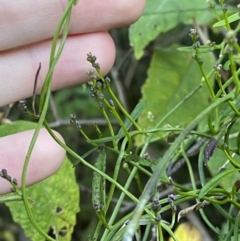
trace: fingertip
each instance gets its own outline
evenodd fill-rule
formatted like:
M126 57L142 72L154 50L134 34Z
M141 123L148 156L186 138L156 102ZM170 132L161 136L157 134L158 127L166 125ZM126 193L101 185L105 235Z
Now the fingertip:
M59 146L45 129L42 129L39 134L38 138L33 149L27 171L27 186L40 181L48 177L58 170L62 163L64 159L66 152L60 145ZM7 170L9 177L16 178L19 184L19 188L21 185L21 180L23 167L26 156L34 131L35 130L29 130L4 137L0 138L0 153L1 159L0 166L0 170L5 169ZM6 193L10 191L11 186L9 182L2 178L0 178L0 194ZM61 141L63 141L63 139L59 133L54 132Z

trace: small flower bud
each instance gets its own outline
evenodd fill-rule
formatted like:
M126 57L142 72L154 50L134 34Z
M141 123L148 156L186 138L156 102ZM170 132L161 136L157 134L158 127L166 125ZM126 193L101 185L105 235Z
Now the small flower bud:
M70 119L70 124L75 124L76 122L76 115L75 114L71 114L69 115Z
M109 103L112 107L115 107L115 104L113 100L111 99L110 98Z
M104 104L103 106L103 102L99 102L99 107L102 108L103 108Z
M96 69L100 69L100 64L98 63L93 63L92 66Z
M98 86L95 86L99 89L102 89L103 85L103 83L102 82L98 80L96 84Z
M110 84L111 82L110 78L108 76L107 78L106 76L105 81Z
M158 214L158 215L155 219L156 222L160 222L161 220L162 219L160 214Z
M175 205L172 206L172 211L175 212L177 211L177 206Z
M99 95L98 93L98 97L101 101L102 100L105 98L104 94L100 93Z
M201 64L203 63L203 58L199 57L198 59L198 63Z
M222 10L225 11L227 11L227 4L223 4L222 6Z
M11 181L11 176L7 175L5 176L7 177L5 177L7 181Z
M17 185L17 179L15 178L14 177L12 181L13 183L13 184Z
M10 191L14 193L16 191L15 188L11 187L13 188L10 188Z
M97 59L95 55L94 57L91 52L87 54L87 61L91 62L89 63L94 63L96 60Z
M176 200L176 198L173 194L169 194L168 197L168 201L170 204L174 203L172 202Z

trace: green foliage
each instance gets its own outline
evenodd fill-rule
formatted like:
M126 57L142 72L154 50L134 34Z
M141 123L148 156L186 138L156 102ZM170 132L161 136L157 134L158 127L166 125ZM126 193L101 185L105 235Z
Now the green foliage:
M39 226L47 233L51 230L54 232L57 240L62 241L66 241L71 240L73 229L76 223L76 215L79 211L79 188L76 182L74 170L69 160L65 158L64 162L60 169L55 174L41 182L32 186L27 189L27 193L33 214ZM7 203L13 215L14 220L20 224L24 230L26 235L34 241L45 241L44 237L36 231L29 219L24 206L22 202Z
M142 88L142 100L147 102L147 106L139 117L138 121L142 128L147 129L153 129L159 121L172 109L190 92L202 83L202 78L201 73L196 63L192 61L192 57L186 53L178 52L175 46L171 47L172 48L161 50L156 50L152 58L148 73L148 78ZM176 111L168 118L161 124L172 126L172 127L185 125L191 121L195 116L208 106L208 94L206 86L205 86L198 91ZM204 65L206 72L210 72L212 69L213 61L210 55L206 54L204 57ZM136 145L139 146L145 142L147 137L141 136L137 141ZM161 137L167 133L159 133Z
M206 24L213 20L213 15L207 11L202 11L209 7L205 1L191 0L163 0L159 1L153 0L148 0L145 10L141 18L134 24L130 27L129 32L130 43L132 47L133 45L135 55L137 59L142 58L144 48L161 33L167 32L175 27L181 23L187 24L191 23L193 18L200 24Z
M240 19L240 17L239 13L234 13L236 14L233 14L228 17L228 22L231 23L236 21ZM226 25L226 24L225 20L223 20L216 22L213 26L213 28L220 27L222 27Z
M240 171L235 169L229 169L231 170L224 171L215 176L214 178L204 185L204 186L199 193L198 198L200 199L204 197L208 192L215 187L217 187L222 180L226 177L237 171Z
M31 111L23 104L21 108L38 121L37 125L18 122L11 125L11 130L15 132L30 128L36 128L24 165L23 186L19 191L22 202L8 204L16 221L20 223L31 240L53 240L47 233L51 227L56 235L56 240L72 240L71 235L75 222L75 214L79 211L78 188L70 162L66 160L60 170L50 178L26 189L26 175L29 158L40 129L44 126L57 143L65 149L74 159L74 163L84 166L87 175L92 177L92 189L87 191L92 194L85 196L89 205L92 196L91 210L97 215L91 217L91 229L83 239L104 241L117 240L129 241L133 238L140 240L139 226L143 225L141 237L143 241L157 236L159 241L166 240L167 236L178 240L172 230L176 223L177 205L184 204L195 201L195 205L188 207L180 212L183 217L193 211L199 211L205 223L215 234L219 240L237 240L239 233L239 219L234 213L240 209L239 198L240 141L239 126L240 107L239 57L240 49L237 39L240 25L230 25L240 19L236 13L230 16L223 0L218 5L211 2L192 0L148 0L142 18L130 27L129 36L136 58L140 59L145 51L150 62L147 79L142 88L142 98L130 115L112 90L110 78L104 77L94 55L90 52L86 59L91 63L94 70L88 70L89 80L87 88L74 90L75 96L81 95L88 103L77 109L78 103L69 90L55 95L55 100L59 108L60 117L65 117L70 114L70 122L84 139L89 148L83 156L72 150L71 145L67 145L57 138L51 129L46 117L49 105L52 74L65 43L71 15L71 7L75 2L70 0L56 31L50 56L50 67L43 86L38 107L40 115ZM83 112L97 108L106 121L107 134L96 123L93 140L76 118ZM159 44L159 35L177 29L190 25L197 27L189 26L189 34L182 39L166 46ZM226 34L214 41L208 40L208 31L212 26L213 21L219 21L213 26L223 27ZM228 229L221 229L221 225L207 216L213 217L212 213L222 217L227 224ZM158 187L170 186L176 195L170 193L164 197ZM0 130L2 136L12 133L3 126ZM71 108L64 107L64 98L72 102ZM205 210L205 206L213 203L210 215ZM62 38L58 49L56 44L62 28ZM213 149L209 147L209 140L215 140ZM161 217L168 213L170 223ZM127 205L127 212L122 215L121 209ZM179 166L184 164L188 165L182 172ZM206 164L212 176L205 173ZM97 150L97 156L92 157L92 153ZM113 120L118 123L118 128L113 124ZM60 237L60 233L64 233L66 237ZM93 110L88 116L94 116ZM151 230L157 230L152 236ZM96 226L92 219L98 222Z

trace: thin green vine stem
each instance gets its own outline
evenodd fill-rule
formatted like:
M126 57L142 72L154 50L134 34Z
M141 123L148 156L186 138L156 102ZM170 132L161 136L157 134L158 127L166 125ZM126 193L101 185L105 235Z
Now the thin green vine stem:
M42 112L35 131L28 149L23 168L22 177L22 196L25 208L29 219L33 225L36 230L47 240L50 241L56 240L52 238L43 231L34 217L31 209L28 202L29 202L27 195L26 188L26 182L27 170L33 148L35 144L40 131L40 129L43 124L47 111L50 98L51 90L52 77L52 73L58 59L54 57L54 60L50 63L50 67L44 83L44 85L48 87L47 88L44 94L45 100L44 98L44 102L42 99ZM70 21L72 6L75 2L75 0L70 0L72 1L69 1L68 5L63 14L62 20L61 24L57 25L59 26L64 23L65 20L68 24L64 26L68 29ZM60 49L59 47L58 54L59 52L58 57L59 57L66 39L66 35L64 35L62 39L62 45ZM54 46L54 42L53 45L51 46ZM52 62L53 65L51 65Z
M225 88L227 87L224 88L222 84L222 82L219 74L218 76L217 74L216 79L217 81L220 89L223 95L227 95L226 94ZM240 116L240 113L235 106L232 101L228 101L228 103L229 105L236 115ZM237 92L238 94L239 90L238 90L235 91L235 97ZM236 67L234 73L236 74ZM235 76L233 79L234 81L234 79L236 80ZM236 84L235 85L236 87Z
M139 134L152 134L162 132L180 132L184 130L184 128L156 128L152 129L139 131L133 131L129 132L129 135L132 137ZM122 135L117 135L113 137L106 137L99 139L90 140L87 142L92 143L99 144L111 141L114 139L115 140L119 138L121 138L125 136L124 134L120 134ZM213 136L205 133L201 133L193 130L188 133L191 135L196 135L201 137L205 137L209 139Z
M184 149L183 142L181 145L181 153L183 156L188 168L188 173L189 171L190 178L192 185L193 189L197 189L196 186L195 180L192 167L189 159L187 155L186 154L185 150Z
M233 99L234 97L232 93L229 94L214 102L195 118L177 138L167 151L161 161L156 166L156 168L152 177L151 177L144 190L144 192L139 201L136 208L135 207L135 212L131 222L129 224L123 237L123 241L131 241L135 230L137 228L137 224L140 218L145 206L149 199L151 192L152 188L153 188L162 172L165 170L166 165L171 159L174 154L174 153L179 146L181 142L182 142L192 129L194 129L199 122L211 111L212 111L216 108L221 104L224 103L229 100Z
M203 68L203 67L202 63L200 63L197 61L198 64L202 75L205 82L206 83L210 93L212 100L216 99L215 98L215 95L212 87L211 86L209 81L207 77Z
M149 235L152 224L151 226L150 224L146 226L143 237L142 236L142 241L149 241Z
M168 226L168 225L163 222L161 222L162 228L164 228L174 240L174 241L178 241L178 240L175 235L172 231Z
M230 200L231 204L232 204L239 209L240 209L240 203L239 203L235 200Z
M138 124L132 117L125 109L122 105L118 99L112 91L109 85L107 85L107 89L113 99L117 104L122 112L133 124L136 128L137 130L141 130L141 128Z
M235 220L234 231L233 232L234 234L233 241L239 241L239 231L240 217L240 212L239 210Z
M235 62L233 58L233 53L230 52L228 55L230 63L230 67L234 82L235 86L235 97L236 99L239 93L240 86L239 87L239 83L240 85L238 76L236 73L236 66Z
M138 169L145 174L150 177L152 176L152 173L148 171L140 165L136 163L133 161L129 161L129 163Z
M70 22L71 17L72 7L74 0L71 0L64 11L64 12L60 20L53 38L49 64L49 69L44 82L42 88L40 96L39 113L41 113L44 105L46 92L51 85L50 86L50 81L52 77L53 71L62 52L68 33ZM62 36L60 42L58 50L56 55L55 55L58 39L60 37L60 33L64 24L65 24Z
M109 223L111 225L112 225L115 219L117 214L118 214L120 208L123 200L124 199L126 194L123 192L122 192L114 209L113 213L110 218ZM125 184L124 187L125 190L129 190L127 189L129 188L136 173L137 169L138 168L134 167ZM109 231L107 230L105 230L102 236L102 241L105 241L105 239L104 239L107 235Z
M225 241L233 240L231 239L234 229L234 225L232 225L230 229L226 231L228 232L224 235L226 235L224 239L222 240Z
M100 174L101 175L110 182L112 183L119 189L123 192L131 199L135 202L138 202L138 200L133 194L128 191L122 186L105 173L96 168L88 162L86 161L80 156L70 148L57 137L51 129L48 124L46 120L44 120L44 125L47 130L49 133L58 144L62 147L71 155L75 158L79 160L82 164L88 167L92 170Z
M111 96L113 100L118 106L122 112L132 123L136 128L137 130L141 130L141 128L138 124L132 117L125 109L120 102L111 89L111 87L109 83L107 83L107 82L104 78L101 72L100 68L95 68L97 72L99 77L103 82L104 83L106 84L106 88L109 93Z
M109 129L111 136L114 136L114 131L110 120L104 108L101 108L102 110L103 115L107 123L107 125ZM116 150L118 150L118 148L117 144L115 140L112 140L113 148Z
M223 9L223 16L225 21L225 25L228 31L232 29L231 28L228 20L227 10L225 10ZM221 6L223 7L223 5Z
M157 226L158 234L159 241L164 241L162 229L161 222L158 222Z
M232 223L234 223L234 218L230 215L229 214L229 213L224 210L221 206L221 205L213 203L212 205L213 205L216 209L224 218Z
M102 237L101 238L102 241L109 241L113 240L112 236L114 235L114 232L122 226L124 225L124 222L125 224L128 219L129 221L132 215L132 212L131 212L127 214L112 226L112 229L111 229L106 236L105 234L104 236L105 232L104 233Z
M205 213L201 208L199 211L201 216L204 221L204 222L214 233L218 234L219 232L219 231L211 222L207 217L205 214Z
M202 188L205 185L206 181L205 175L204 172L204 148L201 148L198 156L198 170L200 181Z
M232 76L222 85L223 89L226 89L233 81L233 76ZM216 93L215 97L218 98L220 97L222 93L221 90L221 89ZM236 72L237 76L238 75L240 74L240 67Z
M125 152L130 152L130 151L132 148L132 140L127 129L126 128L121 118L118 114L115 108L116 107L111 106L105 98L104 101L104 102L108 107L111 111L112 113L115 117L119 123L123 130L128 140L128 144L127 151Z
M175 224L176 218L176 212L172 210L172 218L171 223L169 227L170 229L174 229L173 228Z

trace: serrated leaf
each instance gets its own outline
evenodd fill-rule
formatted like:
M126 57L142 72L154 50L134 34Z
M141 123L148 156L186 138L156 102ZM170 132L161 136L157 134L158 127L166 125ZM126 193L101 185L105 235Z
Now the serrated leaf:
M236 21L240 19L240 15L239 12L236 13L228 17L228 22L231 23ZM223 20L216 22L213 26L213 28L225 26L226 24L225 20Z
M197 86L201 83L202 76L199 68L196 62L191 57L191 55L183 52L179 52L174 48L170 48L168 49L155 51L148 72L148 78L142 89L142 100L147 102L147 106L143 111L138 120L139 125L144 129L154 128L158 122L188 94ZM199 113L209 105L208 100L209 92L205 84L202 89L197 92L178 109L173 115L168 118L164 124L168 124L171 126L177 126L186 124L190 121ZM203 67L206 73L212 70L213 62L211 58L208 54L202 55L204 60ZM142 145L145 142L147 137L142 135L142 136L136 138L136 146ZM159 136L164 136L160 132Z
M227 177L227 176L232 174L237 171L239 171L235 169L231 169L229 170L228 170L221 172L215 176L208 182L206 183L200 191L198 197L200 199L207 194L210 190L219 185L219 184L222 180L223 178Z
M27 193L32 207L32 211L35 218L40 227L47 233L51 228L59 241L67 241L71 240L71 235L76 222L76 213L79 212L79 188L76 182L74 171L70 162L66 157L64 163L58 171L50 177L32 186L27 188ZM20 224L29 238L34 241L46 241L35 229L29 220L23 202L13 202L7 204L11 211L14 220ZM36 123L24 121L17 121L11 124L5 124L0 127L0 136L4 136L31 129L36 128Z
M145 10L141 18L134 24L130 27L129 32L130 43L132 47L133 45L135 55L137 59L141 58L143 54L143 49L153 40L161 33L167 32L181 23L188 24L192 22L193 18L200 24L206 24L214 18L211 12L207 9L208 7L206 1L192 0L158 0L160 1L152 0L148 0L146 4Z

